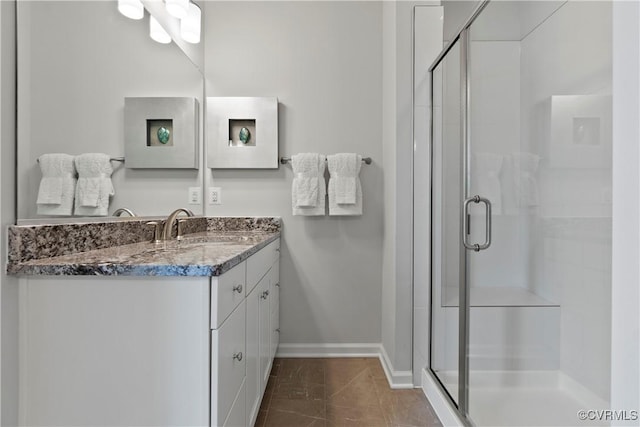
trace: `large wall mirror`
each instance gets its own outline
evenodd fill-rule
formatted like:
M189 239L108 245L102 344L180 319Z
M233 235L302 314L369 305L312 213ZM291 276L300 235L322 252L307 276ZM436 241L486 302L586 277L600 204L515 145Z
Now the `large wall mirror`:
M21 1L17 3L18 74L17 205L18 224L51 218L38 212L36 203L41 177L38 158L45 153L64 153L75 156L84 153L104 153L114 158L125 157L124 114L125 97L189 97L198 99L197 169L127 169L122 162L113 162L112 182L115 192L108 209L109 215L118 208L127 207L140 216L163 216L178 207L187 207L197 214L203 214L202 204L188 204L189 187L202 187L202 120L204 80L195 58L175 43L159 44L149 37L149 11L142 20L131 20L119 14L116 1L80 1ZM73 216L65 220L76 221L79 217ZM196 44L192 51L201 52Z

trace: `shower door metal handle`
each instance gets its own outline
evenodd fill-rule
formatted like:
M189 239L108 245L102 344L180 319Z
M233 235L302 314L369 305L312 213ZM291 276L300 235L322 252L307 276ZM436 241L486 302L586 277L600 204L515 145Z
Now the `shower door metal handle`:
M463 244L466 249L472 250L478 252L487 249L491 244L491 226L492 222L491 203L489 199L476 195L465 200L463 206ZM473 244L468 241L470 221L470 217L468 213L468 206L472 203L485 203L486 225L486 233L485 242L481 244L477 243Z

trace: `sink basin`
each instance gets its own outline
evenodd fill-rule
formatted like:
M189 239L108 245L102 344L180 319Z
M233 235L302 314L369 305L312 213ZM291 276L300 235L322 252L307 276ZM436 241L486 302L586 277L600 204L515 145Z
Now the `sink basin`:
M159 243L156 246L152 251L155 252L171 252L191 249L199 247L205 249L209 247L216 247L234 245L242 245L248 243L250 239L248 236L227 235L193 236L185 235L182 240L172 240Z

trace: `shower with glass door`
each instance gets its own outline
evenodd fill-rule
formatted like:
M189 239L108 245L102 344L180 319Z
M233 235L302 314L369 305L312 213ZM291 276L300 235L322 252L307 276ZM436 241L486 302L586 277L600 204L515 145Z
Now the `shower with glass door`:
M577 415L580 409L609 409L610 389L611 308L612 82L611 2L551 1L482 1L459 33L451 36L431 68L432 212L430 373L466 423L478 425L549 425L600 425L598 420L583 420Z

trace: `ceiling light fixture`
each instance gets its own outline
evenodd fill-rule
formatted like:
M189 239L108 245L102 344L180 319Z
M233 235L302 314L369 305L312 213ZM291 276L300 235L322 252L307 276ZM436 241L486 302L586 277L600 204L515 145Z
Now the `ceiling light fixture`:
M190 2L189 0L166 0L165 5L167 12L178 19L182 19L188 15L188 11Z
M180 31L182 39L189 43L196 44L200 42L201 34L201 9L195 4L190 2L187 16L180 20Z
M117 5L118 11L123 15L130 19L139 20L144 17L144 6L140 0L118 0Z
M171 43L172 40L170 36L153 16L150 16L149 27L149 34L151 38L155 41L159 43L166 44Z

